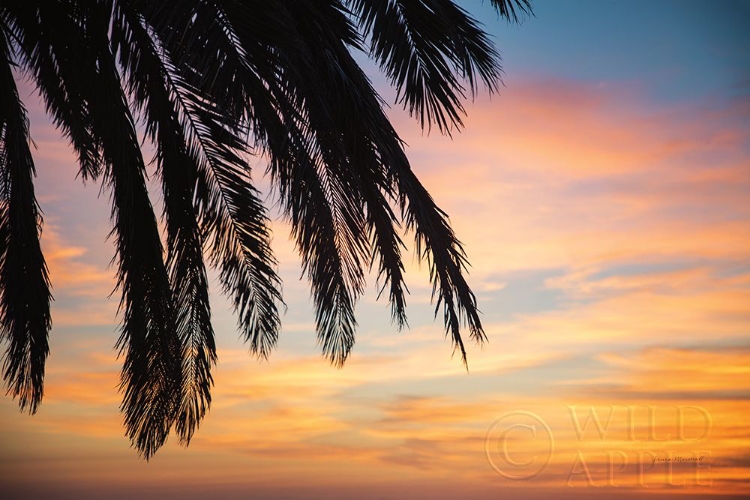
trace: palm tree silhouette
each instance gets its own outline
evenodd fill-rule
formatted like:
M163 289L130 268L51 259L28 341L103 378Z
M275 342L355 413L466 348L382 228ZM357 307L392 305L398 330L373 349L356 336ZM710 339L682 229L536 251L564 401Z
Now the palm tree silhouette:
M465 363L466 355L459 329L468 327L470 338L480 343L485 339L474 296L464 278L466 256L447 219L412 172L400 140L383 111L384 104L351 54L356 50L371 54L398 91L398 101L424 126L449 134L462 126L463 99L483 84L492 92L499 84L499 56L478 23L450 0L298 0L294 1L184 0L178 3L147 0L27 0L3 3L0 9L0 335L7 344L2 373L8 390L24 410L35 413L41 400L50 326L50 281L39 241L42 221L33 186L34 170L26 112L14 82L14 66L31 76L57 126L65 133L78 157L81 178L100 182L110 194L122 323L118 346L124 356L121 385L126 432L138 452L149 459L174 429L181 442L187 445L210 405L211 369L216 360L204 255L219 272L224 291L234 303L241 331L254 353L266 358L277 341L282 299L269 239L269 219L251 179L245 156L249 151L268 158L267 171L291 226L315 300L317 333L324 354L335 366L343 365L353 345L356 325L353 306L364 290L364 266L375 263L389 299L393 322L400 328L406 325L404 272L398 228L402 222L414 233L418 255L428 260L437 313L442 309L447 333ZM146 170L135 125L138 116L145 120L145 132L156 149L155 162L164 197L165 244L145 186ZM492 0L498 14L509 21L531 11L528 0Z

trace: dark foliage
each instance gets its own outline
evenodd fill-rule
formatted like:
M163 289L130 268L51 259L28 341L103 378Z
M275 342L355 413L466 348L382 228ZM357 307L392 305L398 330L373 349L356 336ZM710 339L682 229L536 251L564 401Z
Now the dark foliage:
M499 57L487 35L467 12L450 0L182 0L178 3L147 0L28 0L0 5L0 335L7 345L2 372L9 394L18 398L21 409L34 413L41 402L50 318L50 285L39 241L42 221L33 186L34 169L27 118L14 81L14 68L32 77L55 124L63 131L78 156L81 177L99 182L110 195L122 324L118 345L124 358L121 385L126 432L138 452L150 459L174 428L181 442L187 445L210 406L216 355L204 258L218 270L223 288L235 306L240 330L254 353L266 358L277 341L282 301L265 208L253 186L247 154L268 158L267 170L288 219L312 287L318 335L324 355L335 365L342 366L353 347L356 327L354 306L363 292L366 266L376 266L396 327L406 326L406 297L400 224L413 232L419 257L428 260L437 315L442 309L446 330L465 363L462 327L477 343L485 340L475 298L464 278L468 260L447 219L412 172L401 141L383 111L384 104L351 54L362 50L376 60L398 91L398 100L422 125L448 134L462 126L463 100L483 87L493 93L499 84ZM146 167L134 124L140 119L155 150L154 167L163 189L165 234L161 235L146 187ZM528 0L491 0L499 15L510 22L532 12Z

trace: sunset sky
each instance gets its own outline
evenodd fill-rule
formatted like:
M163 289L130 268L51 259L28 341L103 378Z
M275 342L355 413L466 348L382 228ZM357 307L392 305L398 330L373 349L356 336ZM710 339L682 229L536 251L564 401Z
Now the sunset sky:
M396 104L388 112L405 142L414 170L451 221L472 262L469 280L477 296L489 342L483 347L468 343L468 374L432 312L428 267L406 253L409 329L400 332L390 323L388 301L378 300L374 274L357 309L357 343L343 370L328 365L316 343L312 299L284 219L273 218L273 241L287 305L278 346L267 362L257 360L238 336L232 311L213 274L212 304L219 356L211 410L187 450L173 436L149 463L139 458L125 436L120 412L117 295L108 298L114 287L108 194L76 178L77 166L66 141L48 120L32 83L18 82L29 111L37 172L36 192L44 214L43 247L53 283L53 320L43 402L36 416L21 413L11 397L0 397L0 495L4 498L424 498L437 499L636 498L740 497L750 489L750 29L750 2L533 0L535 15L516 27L498 19L489 2L461 1L491 32L503 57L504 87L491 97L484 92L466 106L465 130L451 138L426 132ZM367 69L384 99L393 104L396 94L370 62ZM250 159L258 185L268 193L262 159Z

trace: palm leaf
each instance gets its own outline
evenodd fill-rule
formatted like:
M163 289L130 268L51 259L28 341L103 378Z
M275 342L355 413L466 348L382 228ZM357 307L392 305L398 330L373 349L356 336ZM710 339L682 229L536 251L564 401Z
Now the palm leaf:
M385 116L374 91L363 92L370 87L365 76L346 51L332 43L324 52L337 55L335 63L324 64L313 60L317 67L333 68L325 85L336 90L327 95L336 96L336 102L327 102L327 110L344 109L338 119L340 135L348 141L359 140L359 144L368 144L374 152L370 158L356 154L351 157L361 160L351 170L357 172L363 180L380 179L381 192L387 194L396 193L408 228L415 231L417 251L420 257L428 260L436 305L436 315L442 307L446 330L465 363L466 353L460 333L461 325L469 325L471 339L481 343L486 339L480 321L475 297L465 280L466 262L464 251L448 223L446 214L440 210L412 172L398 137ZM361 148L360 152L368 153L367 148ZM353 149L358 142L351 142ZM357 119L347 119L348 115Z
M101 4L80 4L80 10L73 11L79 18L58 19L57 22L72 22L81 27L81 35L91 42L88 51L78 56L90 65L87 74L92 75L86 94L94 128L101 143L106 167L102 180L112 192L112 216L117 249L118 287L122 291L121 305L123 320L118 345L125 357L121 380L126 431L136 449L147 459L164 443L175 420L179 402L182 373L181 344L176 331L172 296L167 270L163 262L160 235L145 184L145 169L132 116L128 107L107 37L111 5Z
M280 324L278 307L281 301L280 281L275 271L276 262L270 247L270 235L266 210L250 181L248 164L241 156L248 148L240 134L245 130L241 120L247 104L237 105L250 92L260 92L270 108L268 92L256 76L250 76L247 64L235 45L228 25L213 22L222 15L217 6L203 2L186 2L182 11L165 16L154 4L144 5L137 3L144 13L144 19L153 22L151 27L178 73L171 74L173 94L182 118L189 153L198 166L195 197L196 209L213 265L218 268L225 293L231 296L238 318L239 326L252 351L265 358L277 341ZM196 59L206 52L224 54L225 64L211 68L215 73L210 80L192 69ZM184 27L201 34L200 48L175 38L179 32L176 28ZM238 87L241 96L227 100ZM207 18L212 19L204 26L198 26ZM215 61L215 57L205 57L205 61ZM226 85L222 90L211 85ZM226 76L234 85L224 82ZM237 72L244 76L240 81Z
M465 11L449 0L349 0L363 31L371 40L370 54L375 58L398 91L397 102L402 103L411 115L417 116L423 128L436 124L441 132L449 133L452 128L462 126L461 115L465 113L462 102L465 97L465 88L457 75L465 77L473 94L476 88L475 71L492 93L498 86L499 57L485 34Z
M269 87L280 104L277 109L283 124L263 122L264 138L270 160L269 170L292 224L294 236L303 259L303 268L311 282L316 311L316 327L325 357L340 367L348 356L353 344L356 325L354 306L364 287L364 266L370 257L362 199L348 172L348 160L341 150L339 134L331 127L329 110L320 101L321 80L317 70L315 48L310 43L319 33L304 32L310 26L332 28L335 19L322 17L318 4L299 2L293 15L284 6L265 14L285 20L288 38L294 42L276 45L277 68L274 75L263 75L270 83ZM248 24L252 16L257 24L267 20L237 3L225 2L227 18L236 29L238 41L250 56L256 56L252 49L254 33ZM300 19L315 19L315 22L300 22ZM263 63L254 67L266 67Z
M210 388L214 384L210 369L217 360L208 294L208 283L202 254L202 236L193 207L193 197L197 165L189 153L170 89L171 78L156 45L148 33L137 13L127 1L115 2L112 30L113 52L119 53L131 94L146 116L146 131L156 145L156 164L162 180L167 236L167 266L174 295L174 322L182 347L182 377L181 396L176 419L176 430L182 442L188 443L211 404Z
M7 29L17 43L18 53L23 67L31 73L49 112L55 123L69 139L78 157L81 177L96 179L101 171L101 145L94 132L89 104L86 98L88 80L80 77L86 74L85 59L78 56L88 50L78 26L70 22L55 23L55 18L67 19L74 5L70 2L9 2L0 8L0 15L6 22Z
M0 88L4 89L0 94L0 339L8 343L3 362L3 379L13 399L18 397L20 409L35 413L42 399L45 364L48 353L48 333L51 327L50 308L51 295L47 269L40 245L42 218L34 193L33 179L35 172L29 144L30 140L26 111L19 98L12 72L10 37L6 26L0 22Z

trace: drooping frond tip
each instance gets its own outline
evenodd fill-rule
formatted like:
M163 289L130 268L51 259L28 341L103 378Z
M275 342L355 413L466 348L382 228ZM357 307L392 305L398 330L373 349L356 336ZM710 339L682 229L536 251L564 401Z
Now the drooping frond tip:
M35 413L42 399L45 364L48 353L48 332L51 327L50 307L51 295L47 268L40 244L42 217L33 191L34 164L29 146L30 140L26 111L20 100L12 72L10 34L6 30L7 24L1 22L0 43L0 93L0 339L7 344L2 363L2 375L8 393L18 399L20 409Z

